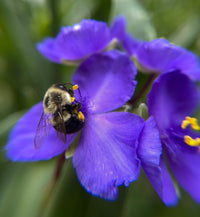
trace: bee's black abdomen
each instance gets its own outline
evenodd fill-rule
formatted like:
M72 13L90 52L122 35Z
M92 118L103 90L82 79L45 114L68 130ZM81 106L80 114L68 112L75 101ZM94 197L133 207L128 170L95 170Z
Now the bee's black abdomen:
M82 128L84 125L84 121L80 120L75 114L74 116L72 116L69 120L65 122L66 133L68 134L77 132L82 129Z
M77 132L82 129L82 128L84 125L84 121L80 120L77 115L78 114L74 114L66 121L62 122L58 115L54 116L54 122L57 123L52 126L56 129L55 130L59 132L68 134Z

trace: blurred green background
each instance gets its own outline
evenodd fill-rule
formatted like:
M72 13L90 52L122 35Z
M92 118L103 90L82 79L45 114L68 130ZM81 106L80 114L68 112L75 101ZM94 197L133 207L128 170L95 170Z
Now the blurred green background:
M9 132L16 121L34 104L42 100L45 90L53 83L65 81L70 81L74 68L53 64L42 57L35 47L36 43L40 41L47 36L56 36L61 26L71 25L78 22L85 18L91 18L105 21L110 23L117 14L125 14L129 31L139 38L149 40L159 37L164 37L175 43L191 50L200 56L200 1L192 0L143 0L139 1L133 0L29 0L0 0L0 144L3 149L6 143ZM121 187L118 200L110 202L91 196L81 187L74 171L71 161L65 163L61 176L51 195L48 195L48 189L58 158L53 159L47 162L27 163L13 163L5 159L4 152L1 148L0 157L0 217L7 217L80 217L123 217L152 216L156 217L179 216L185 217L190 216L200 216L200 206L193 201L188 194L181 189L181 199L177 207L168 208L164 205L143 173L137 182L131 184L129 188Z

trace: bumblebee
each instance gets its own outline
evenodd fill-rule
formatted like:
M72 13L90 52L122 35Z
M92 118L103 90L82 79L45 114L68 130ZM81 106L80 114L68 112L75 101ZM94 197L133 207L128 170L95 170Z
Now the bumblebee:
M45 139L48 134L50 128L50 124L55 129L59 138L66 144L66 134L74 133L79 131L84 125L84 114L80 111L81 107L81 103L76 101L74 95L74 90L78 89L78 85L75 85L68 89L64 84L54 84L47 90L44 96L43 103L43 112L37 127L35 136L34 141L34 145L37 150L41 146Z

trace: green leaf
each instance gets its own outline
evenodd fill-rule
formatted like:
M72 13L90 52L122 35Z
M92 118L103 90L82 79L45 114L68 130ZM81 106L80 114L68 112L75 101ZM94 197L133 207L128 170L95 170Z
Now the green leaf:
M1 173L0 192L1 190L0 199L0 216L11 217L15 216L16 217L35 217L39 216L38 214L42 199L43 199L43 195L52 177L52 161L37 163L32 164L24 163L11 163L6 165Z
M199 22L200 18L199 14L195 14L191 16L183 23L179 27L176 31L172 33L170 37L169 36L170 41L181 46L186 47L190 47L194 42L194 41L198 39L200 33Z
M65 216L72 217L111 217L111 216L115 217L119 217L122 209L125 192L124 193L125 187L121 187L119 192L119 196L118 200L114 201L108 201L92 195L85 190L81 185L76 175L75 169L73 168L71 160L67 160L63 169L61 178L58 183L52 196L50 199L44 214L43 217L67 217Z
M133 34L136 38L139 38L145 40L150 40L155 38L156 36L156 32L151 22L151 18L150 15L144 8L137 0L113 0L113 6L111 14L111 19L113 20L115 16L116 16L120 14L126 15L125 16L127 20L127 28L129 32Z
M27 21L32 18L30 12L27 16L26 12L22 11L23 12L19 17L20 10L20 6L25 6L20 4L20 2L11 0L7 1L3 0L4 1L0 1L0 19L3 24L5 30L5 34L7 38L8 36L12 44L11 48L13 53L12 54L16 59L17 64L16 68L20 67L20 73L18 77L24 76L22 77L27 79L25 80L28 82L37 90L41 87L47 87L50 79L51 80L53 71L50 67L51 64L43 58L36 48L36 42L33 41L29 25L31 24ZM26 18L22 19L23 15Z
M95 8L92 12L92 17L90 18L97 20L99 20L107 22L109 17L111 8L112 2L111 0L100 0L102 1L97 1L96 0L97 4Z
M79 183L75 173L75 169L73 168L71 160L69 159L70 160L66 161L64 166L62 170L62 174L50 198L49 197L49 202L44 210L43 215L39 215L41 216L46 217L67 217L65 216L72 217L83 217L87 211L88 204L90 200L91 197Z
M0 138L9 132L14 125L20 118L22 115L23 113L24 115L24 111L20 111L13 113L8 116L7 116L2 120L0 122Z

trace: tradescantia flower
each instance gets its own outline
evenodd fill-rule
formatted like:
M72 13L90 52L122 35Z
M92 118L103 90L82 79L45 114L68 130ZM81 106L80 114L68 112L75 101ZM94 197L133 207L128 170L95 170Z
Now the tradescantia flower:
M138 151L138 155L141 160L141 164L145 172L158 194L165 204L170 205L175 205L178 200L178 193L175 187L171 176L167 167L169 164L169 168L178 182L199 204L200 202L200 172L199 168L200 164L200 154L198 146L200 143L198 133L194 131L199 128L199 127L195 118L191 118L190 116L197 107L199 99L199 94L196 84L187 76L178 70L174 70L160 75L154 82L151 90L148 95L148 105L150 117L146 122L142 133L140 139Z
M155 73L159 74L168 71L177 69L181 71L185 74L189 76L193 80L200 80L200 66L198 58L195 54L183 48L176 45L172 44L166 39L156 39L148 42L146 41L138 40L134 38L131 35L127 34L123 37L123 45L128 54L131 56L141 72L148 73Z
M124 183L126 187L131 182L138 178L140 171L140 162L137 157L136 152L139 135L144 125L143 119L137 115L125 112L117 112L113 111L124 104L131 97L136 85L136 81L134 79L136 75L136 69L134 65L127 55L114 50L100 54L93 55L82 63L73 76L73 83L79 86L80 93L75 90L75 99L82 104L82 112L85 118L85 124L81 131L79 140L73 156L73 162L78 178L87 191L95 195L112 200L116 198L118 194L118 187ZM49 135L45 140L39 149L34 149L33 141L37 126L43 111L43 105L40 103L33 107L24 115L11 132L10 138L6 147L8 158L14 161L31 161L48 160L66 151L78 134L67 134L67 142L63 143L57 136L55 128L51 127Z
M91 55L95 53L100 52L104 50L108 50L113 48L125 30L124 23L123 19L117 18L110 29L107 24L101 21L91 20L83 20L78 24L72 26L62 27L59 33L55 38L49 37L45 39L37 45L38 50L48 59L56 63L74 64L78 64Z

